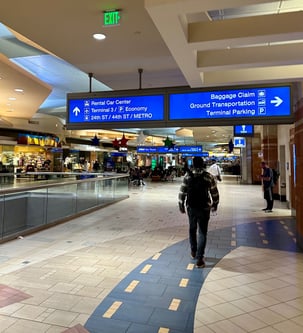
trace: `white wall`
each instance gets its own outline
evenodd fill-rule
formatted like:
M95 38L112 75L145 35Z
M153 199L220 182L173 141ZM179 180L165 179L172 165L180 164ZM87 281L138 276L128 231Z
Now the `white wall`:
M280 169L286 168L285 169L285 173L286 193L286 199L288 203L290 200L290 186L289 181L291 173L290 162L290 152L289 148L290 138L290 129L295 125L279 125L277 130L278 142L278 160L280 164L281 162L280 149L281 146L285 146L285 160L284 165L280 165ZM284 180L285 179L281 178L280 182Z

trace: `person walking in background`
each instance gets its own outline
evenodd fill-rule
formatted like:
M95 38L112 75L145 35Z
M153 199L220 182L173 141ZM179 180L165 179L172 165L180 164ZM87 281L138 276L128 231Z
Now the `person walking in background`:
M274 199L273 198L273 188L274 184L273 179L273 172L271 168L264 161L262 162L261 163L262 173L260 176L262 183L264 195L264 199L265 199L267 204L265 209L261 209L267 213L271 213L273 208Z
M219 203L219 194L216 182L213 176L205 170L204 162L201 157L194 157L193 162L193 170L188 170L183 179L183 182L180 188L178 199L179 209L181 213L186 213L187 210L189 225L189 239L191 250L191 256L193 259L197 259L196 265L199 269L205 267L205 261L204 257L207 238L208 227L210 216L210 211L216 211ZM197 235L197 230L198 232L198 238Z
M212 163L210 167L209 167L207 171L213 175L216 181L220 181L221 183L222 179L221 174L221 170L217 163L216 159L212 159Z

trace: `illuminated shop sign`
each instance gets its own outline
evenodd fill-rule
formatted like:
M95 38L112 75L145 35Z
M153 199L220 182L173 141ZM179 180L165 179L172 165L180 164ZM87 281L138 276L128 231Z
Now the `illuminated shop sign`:
M59 138L58 137L48 136L37 135L27 134L23 134L19 133L18 136L17 142L18 144L29 145L33 145L40 146L45 147L43 146L50 147L57 147L59 142Z
M100 124L107 123L140 122L159 121L164 120L164 95L149 95L145 96L110 97L91 98L71 99L68 102L68 114L70 123L79 123L83 124L96 123Z
M290 116L291 112L291 90L289 86L281 87L270 87L243 89L225 90L200 92L174 93L169 95L169 120L200 119L206 119L210 120L215 119L254 118L271 117L281 117Z

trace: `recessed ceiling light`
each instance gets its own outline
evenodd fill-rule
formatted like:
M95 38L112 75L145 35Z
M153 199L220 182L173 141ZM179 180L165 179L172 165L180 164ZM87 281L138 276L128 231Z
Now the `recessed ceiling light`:
M20 93L24 91L24 90L20 88L16 88L15 90L14 88L15 92L20 92Z
M14 97L9 97L8 100L13 101L17 99Z
M103 40L107 37L105 35L100 33L97 33L93 35L93 38L97 40Z

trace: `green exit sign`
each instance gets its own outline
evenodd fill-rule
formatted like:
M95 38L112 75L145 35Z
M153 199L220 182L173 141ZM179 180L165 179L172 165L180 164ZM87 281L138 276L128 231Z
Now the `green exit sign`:
M119 25L120 23L121 16L120 15L120 11L118 10L111 10L109 11L104 11L104 16L103 14L104 22L104 26L110 26Z

